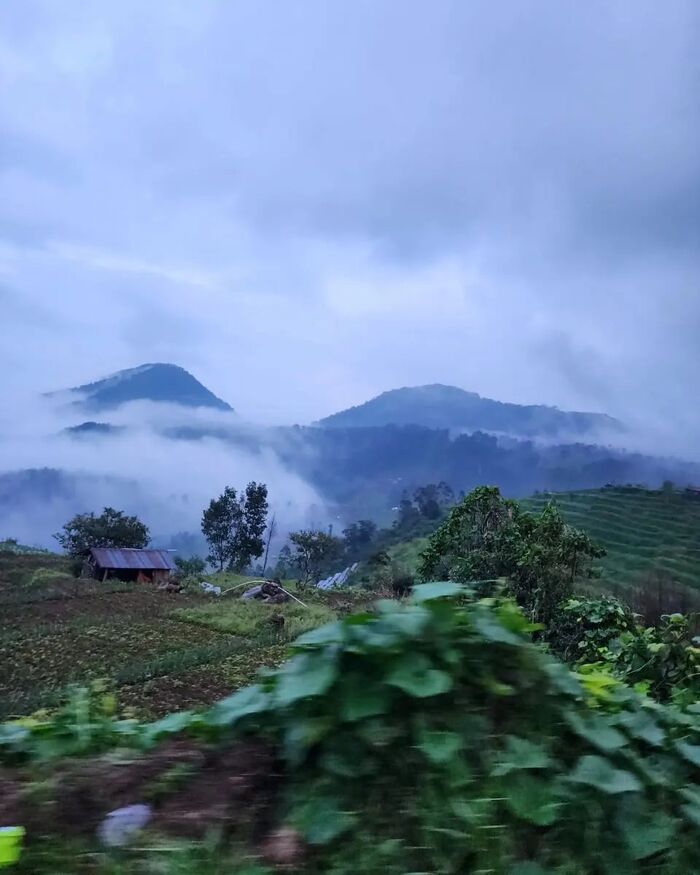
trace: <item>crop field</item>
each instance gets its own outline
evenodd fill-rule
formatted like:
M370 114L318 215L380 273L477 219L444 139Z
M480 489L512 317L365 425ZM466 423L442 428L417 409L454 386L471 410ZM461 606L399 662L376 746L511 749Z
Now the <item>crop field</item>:
M529 510L540 510L549 498L553 498L567 522L585 531L607 550L607 556L600 561L603 571L603 580L615 589L640 588L654 584L658 578L700 591L700 498L677 491L656 491L622 487L535 496L522 502L522 506Z
M285 657L287 642L304 630L328 621L351 607L340 595L317 593L304 609L296 603L272 606L242 602L231 596L220 602L204 595L169 594L144 585L79 581L70 576L67 561L54 554L21 555L0 552L0 720L55 706L69 685L100 681L116 691L120 712L151 719L172 711L206 705L251 682L260 667L278 665Z
M700 498L677 491L658 491L621 487L537 495L519 502L525 510L540 511L548 500L553 499L568 523L587 532L595 541L606 549L607 555L597 562L603 573L600 581L591 583L593 587L623 594L627 590L640 590L673 584L700 593ZM415 570L421 552L427 544L427 538L419 538L392 547L388 552L396 562L410 571Z

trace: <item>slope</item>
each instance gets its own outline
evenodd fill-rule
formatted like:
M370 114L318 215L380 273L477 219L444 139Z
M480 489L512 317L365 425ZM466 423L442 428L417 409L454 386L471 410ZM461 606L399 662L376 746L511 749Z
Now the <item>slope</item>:
M586 532L607 551L607 555L595 563L602 568L602 579L592 584L606 591L618 592L623 595L627 591L661 587L669 589L675 584L700 591L700 496L689 490L649 490L639 487L616 487L557 493L542 493L520 501L525 510L540 511L549 500L553 500L568 523ZM420 554L427 544L427 538L418 538L393 546L388 552L396 562L410 570L416 569Z
M106 378L71 389L70 393L80 396L77 404L86 410L93 411L109 410L128 402L142 400L173 403L188 407L204 407L226 411L233 411L230 406L215 395L187 371L176 365L164 363L151 363L118 372Z
M700 496L691 491L653 490L631 487L617 487L557 494L552 496L567 522L586 531L607 550L607 556L601 561L605 582L619 588L644 587L655 581L671 581L700 590ZM522 501L522 505L529 510L541 509L550 496L540 495Z
M522 405L497 401L451 386L435 384L390 390L362 404L323 418L319 424L326 427L349 427L394 425L419 425L431 428L492 431L516 436L550 438L558 436L579 436L603 431L608 433L621 430L622 426L618 421L604 414L561 411L557 408L540 405Z

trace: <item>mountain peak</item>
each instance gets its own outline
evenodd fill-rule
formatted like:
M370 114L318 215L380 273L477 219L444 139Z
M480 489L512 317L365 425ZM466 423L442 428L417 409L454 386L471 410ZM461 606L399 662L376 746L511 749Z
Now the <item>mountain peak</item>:
M176 404L188 407L205 407L231 412L232 407L216 396L187 371L180 366L168 363L147 363L134 367L119 371L97 381L73 388L69 392L82 396L76 403L87 410L97 411L112 409L128 402L143 400Z
M562 411L555 407L540 405L523 405L492 400L454 386L439 384L431 384L415 387L405 387L386 391L364 403L324 418L318 424L328 427L349 427L397 425L417 425L432 428L492 432L527 438L552 438L562 436L582 436L600 430L618 430L621 426L619 422L604 414Z

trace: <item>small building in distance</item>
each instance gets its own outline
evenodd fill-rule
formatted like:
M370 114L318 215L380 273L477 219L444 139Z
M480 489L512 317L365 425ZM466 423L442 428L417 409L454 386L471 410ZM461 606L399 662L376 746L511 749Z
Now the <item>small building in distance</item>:
M114 548L91 548L82 576L87 576L100 580L115 579L145 583L161 583L167 581L176 569L173 556L168 550L154 549Z

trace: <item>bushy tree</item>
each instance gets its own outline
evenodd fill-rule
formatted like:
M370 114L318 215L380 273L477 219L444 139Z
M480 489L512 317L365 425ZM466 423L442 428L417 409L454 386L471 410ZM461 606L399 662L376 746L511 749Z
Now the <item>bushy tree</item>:
M175 558L175 564L180 574L184 577L200 575L206 570L206 561L200 557L195 555L188 558L181 557L179 556Z
M425 518L434 520L439 518L445 508L454 503L454 493L451 487L444 480L437 484L432 483L418 488L414 493L413 500L419 511Z
M377 533L377 525L371 520L363 519L351 524L343 530L343 536L346 552L350 558L357 556L366 555L367 550L369 549Z
M319 530L301 530L290 534L289 539L292 546L292 561L298 572L300 580L306 583L315 578L335 560L342 556L343 550L343 541L326 532Z
M226 567L235 571L241 571L249 565L251 560L261 556L264 549L263 535L266 525L268 507L266 486L253 481L248 484L244 493L238 495L234 488L227 486L222 495L211 501L209 506L203 513L201 527L210 549L208 559L222 570Z
M549 622L558 606L572 594L575 579L593 575L591 560L604 555L604 550L596 546L586 534L566 524L554 504L549 503L539 515L522 511L515 501L503 498L497 487L479 487L466 496L449 514L446 520L431 537L421 557L419 572L423 579L447 578L462 582L481 581L506 578L511 592L531 617L539 622Z
M130 516L111 507L106 507L99 516L92 513L78 514L65 524L61 532L55 534L54 537L65 551L75 559L85 558L92 547L145 548L150 540L150 533L146 525L135 516Z

